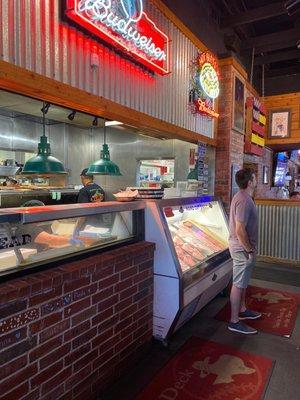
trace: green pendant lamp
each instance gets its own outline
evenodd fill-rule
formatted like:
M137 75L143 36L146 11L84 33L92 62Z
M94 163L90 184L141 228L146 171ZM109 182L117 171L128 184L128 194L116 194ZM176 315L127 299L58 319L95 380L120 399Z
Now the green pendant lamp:
M198 167L196 166L195 168L190 171L187 177L187 180L198 180Z
M87 175L101 175L118 176L122 176L122 175L119 168L115 163L110 160L110 156L109 147L106 143L106 121L104 118L104 143L102 149L100 153L100 159L91 164L87 172Z
M51 149L46 136L45 131L45 113L46 106L44 101L43 103L43 135L40 137L40 141L38 145L38 154L27 161L24 166L21 174L26 175L36 174L37 175L67 174L62 163L56 158L51 155Z

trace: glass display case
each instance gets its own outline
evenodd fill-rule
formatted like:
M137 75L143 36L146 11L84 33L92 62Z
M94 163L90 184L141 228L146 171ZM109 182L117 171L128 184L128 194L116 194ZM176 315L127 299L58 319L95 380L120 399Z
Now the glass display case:
M23 271L29 268L48 264L58 260L97 250L106 249L110 247L143 239L143 210L140 202L135 202L129 206L123 203L109 207L109 202L95 205L77 205L10 209L0 212L0 276L19 271Z
M172 240L177 259L183 278L184 284L188 285L208 271L210 266L214 264L209 261L212 261L218 256L218 261L224 251L223 257L228 258L228 230L225 216L221 204L216 200L206 202L204 197L201 202L197 204L191 204L175 205L171 207L163 207L163 210Z
M232 275L232 264L228 247L228 221L221 201L217 198L210 196L179 198L146 201L146 240L156 243L156 250L154 258L154 336L158 339L163 341L168 340L169 336L178 329L230 283Z

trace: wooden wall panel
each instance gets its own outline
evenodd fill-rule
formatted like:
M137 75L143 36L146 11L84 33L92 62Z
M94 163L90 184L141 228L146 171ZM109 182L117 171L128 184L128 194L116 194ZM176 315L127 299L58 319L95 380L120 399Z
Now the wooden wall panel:
M298 93L293 93L282 95L271 96L263 98L263 100L267 108L269 118L269 110L274 109L291 108L292 114L291 126L291 130L290 137L286 139L280 139L282 138L274 139L267 139L267 145L272 146L287 143L290 145L295 143L295 145L299 144L300 149L300 92L296 92ZM267 127L267 131L269 134L269 119L268 117Z

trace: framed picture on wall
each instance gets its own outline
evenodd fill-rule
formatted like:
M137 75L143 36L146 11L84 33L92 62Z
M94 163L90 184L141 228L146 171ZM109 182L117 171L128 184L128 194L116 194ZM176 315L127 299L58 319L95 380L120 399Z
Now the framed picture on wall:
M291 122L291 111L290 107L285 109L271 109L269 113L269 138L283 138L288 137L290 136Z
M234 78L234 82L233 105L233 129L243 134L245 133L245 87L243 82L236 76Z
M269 184L269 167L267 166L263 166L263 184Z

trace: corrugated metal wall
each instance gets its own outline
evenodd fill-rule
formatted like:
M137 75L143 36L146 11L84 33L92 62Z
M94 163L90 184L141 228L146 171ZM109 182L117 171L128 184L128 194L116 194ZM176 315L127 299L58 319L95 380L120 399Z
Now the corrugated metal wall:
M293 261L300 261L300 237L299 233L300 221L300 207L294 206L282 206L258 205L259 221L259 243L258 254L262 256L288 260Z
M184 128L213 137L213 123L205 117L193 116L188 109L188 96L190 76L189 64L197 55L197 48L158 10L153 6L149 0L144 1L146 11L153 19L159 28L169 35L171 41L171 74L163 77L157 75L153 77L134 64L62 21L61 15L62 9L60 0L0 0L0 51L2 60L9 62L62 82L106 98L123 105ZM100 68L91 68L91 54L97 54L100 59Z

